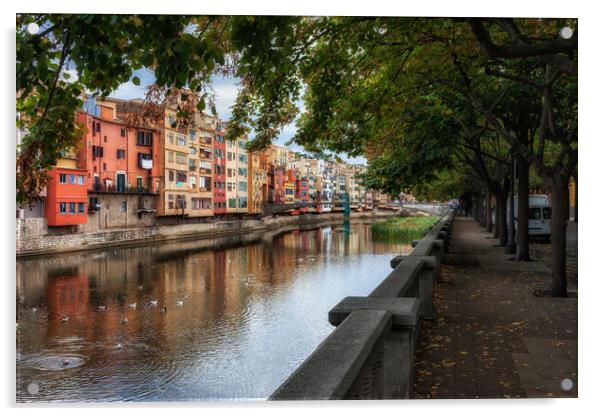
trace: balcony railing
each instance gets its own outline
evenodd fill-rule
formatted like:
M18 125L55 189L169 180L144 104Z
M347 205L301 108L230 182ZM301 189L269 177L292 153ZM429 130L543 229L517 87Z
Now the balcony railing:
M157 192L153 191L152 187L126 186L122 187L114 185L97 184L93 184L91 192L102 193L109 193L132 194L157 194Z

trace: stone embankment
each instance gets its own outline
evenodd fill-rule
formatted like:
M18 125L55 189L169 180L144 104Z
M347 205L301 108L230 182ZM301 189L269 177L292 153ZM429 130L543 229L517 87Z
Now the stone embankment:
M344 219L342 213L327 213L318 215L309 214L296 216L265 217L260 219L228 220L203 223L170 225L148 227L111 229L89 233L67 233L59 235L50 234L43 218L22 220L17 218L16 229L16 253L18 257L35 255L59 253L117 246L190 239L209 239L258 232L292 229L302 226L314 226L342 223ZM350 214L350 221L369 221L398 214L390 211L374 211L372 212L354 212Z

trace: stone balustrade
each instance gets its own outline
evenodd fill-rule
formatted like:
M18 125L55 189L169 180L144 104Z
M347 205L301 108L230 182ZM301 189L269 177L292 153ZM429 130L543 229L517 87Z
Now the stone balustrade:
M415 344L419 336L421 319L435 319L436 312L433 306L433 288L440 275L440 264L447 250L455 213L449 210L421 239L414 242L412 253L397 256L391 260L392 272L366 297L346 297L329 312L328 320L336 328L283 384L270 396L269 400L395 399L410 399L413 384Z

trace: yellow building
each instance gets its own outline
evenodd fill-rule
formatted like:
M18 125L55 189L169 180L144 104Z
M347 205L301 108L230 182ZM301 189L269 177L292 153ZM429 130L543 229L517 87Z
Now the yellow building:
M189 153L188 157L189 165L188 177L189 185L189 197L187 207L187 212L190 217L213 216L212 191L212 165L213 143L213 132L205 127L201 127L200 115L197 115L198 122L194 128L190 130L188 139Z
M166 110L166 114L162 131L161 138L160 148L164 149L162 166L164 167L163 186L161 192L159 215L169 216L170 215L187 215L189 206L188 203L188 191L192 184L188 174L190 168L189 155L188 136L185 132L179 131L174 127L176 122L176 111L172 110ZM195 174L190 176L195 179Z
M249 154L249 163L248 167L249 175L248 182L249 214L258 214L262 213L263 205L267 200L268 191L267 174L268 167L267 164L268 156L267 152L254 152Z

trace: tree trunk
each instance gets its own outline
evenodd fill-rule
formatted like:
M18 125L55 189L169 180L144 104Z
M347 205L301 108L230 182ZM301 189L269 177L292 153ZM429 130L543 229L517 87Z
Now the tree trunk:
M496 202L495 209L495 221L494 234L494 238L499 238L500 232L500 206L499 197L496 192L495 197Z
M553 297L567 297L566 263L566 246L567 206L566 202L568 190L568 180L559 178L556 178L552 188L551 240L552 252L552 273L551 292Z
M491 207L491 193L488 189L486 194L485 209L485 219L486 231L488 232L492 232L492 228Z
M517 236L517 248L515 260L518 261L526 261L530 260L529 240L528 228L529 222L528 218L529 206L529 164L519 157L517 161L518 173L518 206L517 215L518 219Z
M499 223L497 218L496 221L499 225L499 245L503 247L507 246L508 240L507 213L507 203L508 191L501 191L496 198L499 202Z
M486 211L484 206L485 202L485 198L484 194L480 194L479 207L480 224L484 227L486 226L486 218L485 211Z
M576 173L573 177L574 178L575 190L574 212L573 220L576 224L578 221L578 181Z
M566 216L566 218L567 224L569 220L570 222L570 190L569 181L567 181L566 188L565 200L566 208L566 212L565 210Z

